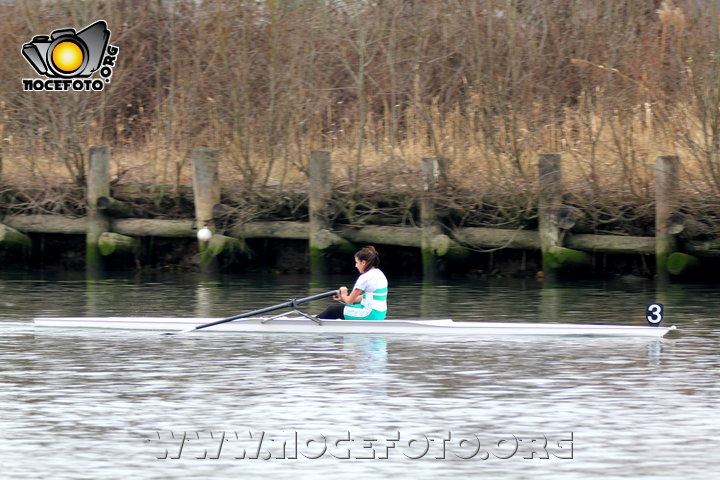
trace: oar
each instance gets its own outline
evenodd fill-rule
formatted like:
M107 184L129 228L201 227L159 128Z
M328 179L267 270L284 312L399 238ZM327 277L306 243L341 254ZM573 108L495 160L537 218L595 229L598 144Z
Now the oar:
M166 334L170 335L186 333L229 322L238 319L245 318L284 308L294 308L305 303L335 295L339 292L337 290L333 290L327 292L299 299L292 299L280 304L263 308L249 312L218 320L213 322L199 325L190 328L179 332L167 332Z

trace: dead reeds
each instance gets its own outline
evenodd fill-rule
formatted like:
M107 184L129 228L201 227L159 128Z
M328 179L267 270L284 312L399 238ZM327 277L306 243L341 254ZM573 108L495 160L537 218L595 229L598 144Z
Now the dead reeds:
M658 154L677 154L683 159L684 210L705 217L720 203L720 18L717 2L655 0L535 0L420 1L400 0L336 2L327 0L205 1L19 0L0 4L0 24L9 45L18 50L34 36L65 27L80 28L100 18L106 19L120 53L111 84L102 93L22 92L20 79L34 74L20 54L5 55L0 85L1 176L6 183L83 183L89 145L112 145L114 168L125 182L182 184L189 180L189 151L203 145L222 150L221 169L227 188L250 191L282 187L303 180L312 148L332 151L335 182L341 187L339 214L357 222L384 204L367 203L372 189L380 190L377 172L416 171L420 157L435 156L450 159L445 203L463 213L450 215L457 223L531 224L538 152L562 152L570 202L585 210L592 229L636 223L652 200L652 162ZM393 214L407 221L413 210L400 201L393 203ZM412 193L417 185L388 182L382 188Z

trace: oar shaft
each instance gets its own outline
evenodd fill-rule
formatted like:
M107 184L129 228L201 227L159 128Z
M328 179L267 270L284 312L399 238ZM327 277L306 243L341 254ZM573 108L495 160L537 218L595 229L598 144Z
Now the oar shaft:
M299 299L293 299L283 303L263 308L249 312L215 321L210 323L199 325L178 333L184 333L209 327L225 323L242 318L247 318L283 308L288 308L298 306L311 301L328 297L337 294L337 290L334 290Z
M229 322L237 319L255 316L255 315L259 315L264 313L282 308L286 308L290 307L291 303L290 301L284 303L273 306L267 307L249 312L231 317L222 319L217 321L197 326L192 329L196 330L209 327L220 324Z

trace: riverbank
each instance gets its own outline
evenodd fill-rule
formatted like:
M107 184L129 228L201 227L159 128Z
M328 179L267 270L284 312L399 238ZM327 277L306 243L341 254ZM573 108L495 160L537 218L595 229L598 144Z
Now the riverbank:
M72 187L65 192L54 186L55 200L29 201L35 195L6 187L3 196L0 243L5 261L34 268L83 268L87 270L161 268L199 269L205 271L238 271L261 268L283 271L330 273L342 271L349 256L362 244L376 244L399 260L397 269L429 276L454 274L534 276L540 277L625 275L703 278L713 271L720 249L712 237L679 208L679 158L657 157L654 202L650 205L624 204L624 212L638 212L624 220L636 232L654 231L654 235L630 235L624 230L598 233L590 210L581 208L577 195L567 190L562 178L562 158L556 154L539 155L536 188L494 200L478 191L475 209L456 201L462 195L471 199L471 191L459 192L447 180L445 159L422 158L419 171L396 179L397 187L386 193L333 184L329 152L315 151L311 154L308 185L291 188L238 193L220 187L216 149L197 149L193 154L193 186L163 186L113 185L109 173L109 148L92 147L87 190ZM494 222L474 222L495 210ZM210 229L208 238L198 238L199 229ZM611 218L604 224L623 223Z

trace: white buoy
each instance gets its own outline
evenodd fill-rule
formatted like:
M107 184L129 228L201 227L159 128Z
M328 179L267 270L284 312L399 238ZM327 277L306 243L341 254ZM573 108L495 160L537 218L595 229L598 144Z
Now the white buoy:
M212 236L212 232L206 227L201 228L197 233L197 238L201 241L208 241Z

